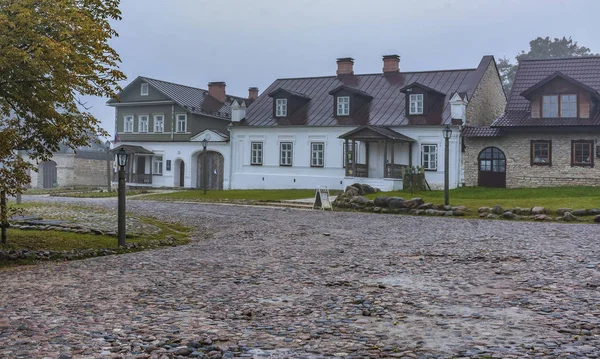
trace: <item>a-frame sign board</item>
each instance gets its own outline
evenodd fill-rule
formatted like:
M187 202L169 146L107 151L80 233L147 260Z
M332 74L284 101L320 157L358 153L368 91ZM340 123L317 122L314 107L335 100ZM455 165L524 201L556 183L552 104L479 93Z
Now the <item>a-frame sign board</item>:
M333 211L333 209L332 205L330 201L330 195L327 187L325 186L319 186L316 190L314 203L313 205L313 209L320 209L324 210L328 209Z

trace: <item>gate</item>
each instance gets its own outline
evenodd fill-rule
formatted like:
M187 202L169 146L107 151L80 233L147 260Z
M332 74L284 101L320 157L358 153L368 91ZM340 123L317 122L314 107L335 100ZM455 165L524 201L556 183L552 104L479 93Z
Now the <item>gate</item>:
M487 147L480 152L478 159L478 186L485 187L489 187L506 188L506 159L504 153L499 149L495 147Z

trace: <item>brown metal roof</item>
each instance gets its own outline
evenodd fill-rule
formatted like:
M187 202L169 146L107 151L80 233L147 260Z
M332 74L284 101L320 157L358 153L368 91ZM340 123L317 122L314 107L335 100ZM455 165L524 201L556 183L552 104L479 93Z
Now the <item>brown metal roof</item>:
M372 131L372 134L375 134L377 138L403 142L415 142L414 139L402 134L395 131L387 127L367 125L364 125L359 127L341 135L337 138L346 139L360 138L365 131Z
M493 122L492 126L506 127L559 126L600 126L600 113L593 113L589 119L558 118L539 118L531 119L530 114L530 102L522 94L527 95L527 90L534 87L539 83L546 81L558 72L563 75L584 85L586 89L598 92L600 88L600 56L588 57L567 58L559 59L531 60L520 61L508 102L506 112Z
M448 101L455 92L465 92L470 99L489 64L493 60L493 56L484 56L476 69L471 69L413 72L403 72L391 74L375 74L279 79L272 83L254 103L249 108L244 121L241 125L254 126L276 126L283 123L273 117L273 99L268 95L277 90L284 90L302 95L311 99L295 114L290 114L290 123L311 126L324 126L347 125L344 119L334 117L333 104L333 98L330 92L342 86L353 89L372 97L368 105L358 111L356 115L357 119L352 124L368 124L378 126L400 126L409 124L406 114L405 96L399 90L409 84L417 83L446 95L442 117L442 124L451 124L450 107Z
M121 149L123 149L128 153L142 154L147 155L151 155L155 153L141 146L133 145L127 145L123 144L125 145L120 145L117 147L111 150L112 153L115 153Z
M464 137L499 137L503 135L503 131L501 128L481 127L465 127L462 133Z

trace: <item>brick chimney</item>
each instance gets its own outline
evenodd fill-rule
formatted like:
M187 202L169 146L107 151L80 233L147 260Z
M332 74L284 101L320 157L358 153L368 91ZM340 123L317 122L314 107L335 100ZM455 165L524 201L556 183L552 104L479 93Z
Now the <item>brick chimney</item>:
M349 57L345 58L338 58L337 61L337 75L353 75L354 73L353 69L354 59Z
M383 73L397 73L401 70L399 68L400 56L398 55L384 55L383 58Z
M227 83L223 82L209 82L208 87L209 95L221 102L225 102L226 96L225 88Z
M256 100L258 97L259 93L259 89L256 87L250 87L248 90L248 99L252 100Z

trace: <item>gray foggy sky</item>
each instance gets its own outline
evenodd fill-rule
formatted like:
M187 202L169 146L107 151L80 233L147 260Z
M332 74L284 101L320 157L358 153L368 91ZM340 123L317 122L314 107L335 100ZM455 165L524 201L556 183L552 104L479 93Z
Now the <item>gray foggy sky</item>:
M208 81L226 81L229 95L247 96L247 87L256 86L262 91L275 79L281 77L319 76L335 74L337 57L355 57L355 73L372 73L382 71L381 54L399 54L401 71L429 70L476 67L483 55L490 54L498 58L506 55L512 59L518 52L529 48L529 41L539 36L570 37L595 52L600 52L600 41L595 28L600 7L600 0L504 0L500 1L472 0L243 0L121 0L122 20L114 25L120 36L111 42L122 58L121 70L129 77L122 86L140 75L207 89ZM102 121L103 127L114 135L114 109L105 105L107 99L91 98L88 102L94 115Z

